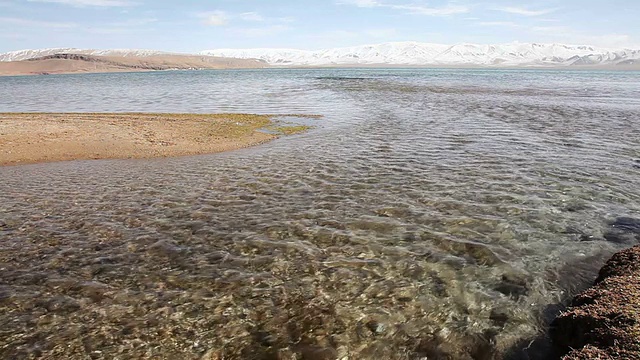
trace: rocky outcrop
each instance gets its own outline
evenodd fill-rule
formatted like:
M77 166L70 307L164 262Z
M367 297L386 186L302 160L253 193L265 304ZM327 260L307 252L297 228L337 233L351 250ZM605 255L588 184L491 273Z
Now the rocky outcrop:
M551 336L558 351L564 355L563 360L610 359L640 359L640 245L615 254L601 270L594 286L575 297L567 310L556 318L552 324Z
M84 55L80 54L63 53L59 53L35 58L26 60L29 61L35 61L42 60L57 59L74 60L78 60L96 62L107 62L95 56Z

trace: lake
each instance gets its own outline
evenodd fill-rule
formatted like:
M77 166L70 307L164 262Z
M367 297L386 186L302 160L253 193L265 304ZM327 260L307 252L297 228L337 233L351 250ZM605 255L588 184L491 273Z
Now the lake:
M625 239L607 236L616 217L640 217L640 72L533 70L380 69L255 70L63 75L0 78L0 112L227 112L325 115L307 122L316 127L307 133L283 138L257 147L228 153L168 159L77 161L0 168L0 358L118 358L375 359L475 359L545 357L544 324L561 309L558 304L591 283L608 255L630 245Z

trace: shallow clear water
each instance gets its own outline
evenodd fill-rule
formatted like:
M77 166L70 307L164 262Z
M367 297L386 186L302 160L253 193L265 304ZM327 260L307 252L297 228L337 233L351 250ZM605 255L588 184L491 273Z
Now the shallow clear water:
M546 314L569 293L591 281L605 256L626 245L603 240L610 221L619 216L640 217L640 72L352 69L173 72L0 78L0 111L97 111L302 113L326 115L309 134L287 137L259 147L224 154L156 160L81 161L0 168L0 357L116 358L147 357L213 358L406 359L421 358L483 359L510 357L540 334Z

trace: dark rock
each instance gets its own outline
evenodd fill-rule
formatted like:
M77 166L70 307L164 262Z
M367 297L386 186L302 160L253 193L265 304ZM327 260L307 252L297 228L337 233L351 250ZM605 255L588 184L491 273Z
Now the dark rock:
M622 231L629 232L637 234L640 234L640 219L633 218L629 217L619 217L614 221L609 224L612 227L618 229Z
M527 279L522 276L515 274L504 274L501 279L501 281L495 288L495 290L505 295L507 295L517 299L528 294L529 291L527 283Z
M590 359L640 359L640 343L637 338L640 333L640 247L634 247L614 255L601 270L595 286L574 297L570 307L553 321L550 332L554 345L560 353L565 354L564 360Z
M384 326L378 322L374 320L369 320L365 325L370 332L375 335L383 332L384 330Z
M252 334L255 341L261 345L265 347L268 347L273 346L274 342L274 338L267 332L263 331L256 331L256 332Z
M72 312L77 310L81 307L78 301L70 297L66 296L56 296L49 299L39 301L38 305L45 308L50 312L61 313L67 313Z
M640 219L628 217L619 217L609 223L610 228L604 235L605 240L618 244L634 245L640 242Z
M149 252L157 255L166 256L170 258L174 258L180 256L183 252L182 248L169 241L165 240L160 240L149 246Z
M577 228L572 226L568 226L564 231L565 234L585 234L581 230Z
M571 202L565 205L563 210L567 212L576 212L588 209L589 207L587 204L579 202Z
M0 288L0 305L4 304L6 302L10 302L12 297L12 293L7 289L4 289Z
M95 281L88 281L77 284L74 289L82 295L89 298L95 302L100 302L106 297L106 293L110 290L109 286L103 283Z
M564 230L565 235L566 234L574 235L578 235L578 241L583 242L584 242L594 241L598 239L596 237L592 235L586 234L581 230L575 227L569 226Z
M585 234L583 234L579 237L579 241L582 242L587 242L594 241L597 239L594 236Z
M331 348L326 347L310 346L300 346L295 348L301 355L301 359L326 360L333 360L337 359L338 355L336 350Z
M445 281L439 276L437 272L433 271L431 271L430 273L429 271L429 276L433 283L432 291L433 291L435 295L442 298L448 296L447 285Z
M637 242L635 234L615 229L606 232L603 236L605 240L612 243L619 244L633 245Z
M509 319L509 315L507 311L503 309L493 308L490 314L490 315L489 319L492 321L495 326L502 327L507 323Z

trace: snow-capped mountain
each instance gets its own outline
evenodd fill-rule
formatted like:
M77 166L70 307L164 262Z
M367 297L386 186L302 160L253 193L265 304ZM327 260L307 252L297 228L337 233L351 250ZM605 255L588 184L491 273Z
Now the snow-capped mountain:
M229 58L250 59L258 59L274 66L319 66L362 65L401 65L424 66L434 65L469 66L543 66L636 64L640 62L640 50L598 48L590 46L582 46L555 44L515 43L492 45L465 44L449 45L413 42L396 42L312 51L292 49L222 49L206 50L194 55L205 55ZM166 55L172 53L150 50L102 50L63 48L56 49L24 50L0 54L0 61L16 61L62 53L111 56L129 56L142 57L156 55Z
M0 61L4 62L11 61L17 61L64 53L69 54L77 54L99 56L112 56L135 57L141 57L157 55L166 55L172 53L152 50L126 49L117 49L103 50L89 49L67 48L47 48L49 49L26 50L19 50L0 54Z
M449 45L409 42L400 42L312 51L285 49L220 49L204 51L200 54L225 57L261 59L272 65L306 66L341 65L378 65L382 64L397 65L447 65L512 66L577 65L587 64L596 65L608 65L640 59L640 50L621 49L617 50L591 47L554 44L516 43L493 45L464 44Z

